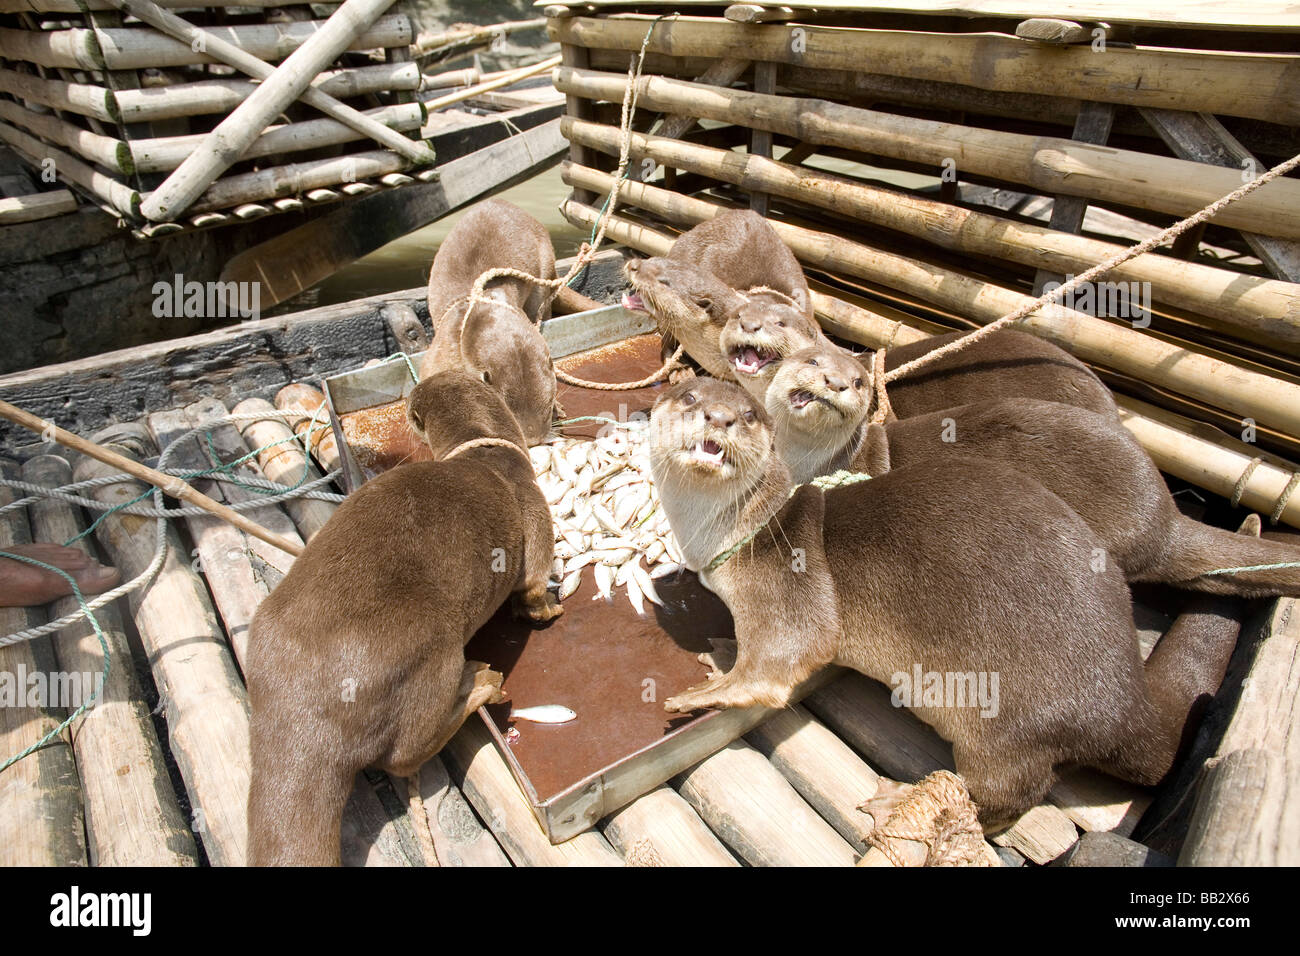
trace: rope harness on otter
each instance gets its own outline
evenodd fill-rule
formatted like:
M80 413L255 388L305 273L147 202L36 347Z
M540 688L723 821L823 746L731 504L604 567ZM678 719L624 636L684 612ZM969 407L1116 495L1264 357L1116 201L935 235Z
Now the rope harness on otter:
M503 447L513 449L527 456L527 452L520 448L518 444L507 439L492 437L481 437L462 442L439 460L447 461L469 450L480 447Z
M870 480L870 475L842 469L827 475L814 477L811 481L793 486L787 497L787 502L801 487L810 486L825 491ZM717 555L706 566L703 571L712 572L738 553L756 537L772 521L771 517L761 525L746 535L735 544Z

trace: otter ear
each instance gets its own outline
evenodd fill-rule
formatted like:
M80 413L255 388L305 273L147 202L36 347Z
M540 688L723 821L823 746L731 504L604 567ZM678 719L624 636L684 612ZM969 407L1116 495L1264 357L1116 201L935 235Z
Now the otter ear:
M416 409L412 407L408 407L408 417L413 427L418 431L423 432L423 424L421 416Z
M486 369L480 370L480 377L483 382L490 385L491 383L491 379L490 372Z
M714 300L712 296L704 294L694 294L691 297L695 304L705 311L712 314L714 309Z

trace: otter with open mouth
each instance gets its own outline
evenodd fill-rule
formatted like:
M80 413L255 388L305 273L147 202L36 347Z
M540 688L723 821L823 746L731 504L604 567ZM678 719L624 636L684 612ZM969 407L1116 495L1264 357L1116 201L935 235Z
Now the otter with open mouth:
M911 710L953 744L954 759L989 831L1005 825L1042 800L1061 765L1086 764L1146 786L1158 782L1173 764L1189 708L1199 696L1217 691L1236 637L1228 628L1213 647L1172 629L1145 666L1140 658L1127 587L1117 566L1096 569L1092 559L1102 542L1058 496L1003 463L966 457L900 468L878 478L832 488L792 487L788 470L773 450L774 428L758 401L733 384L702 379L678 384L658 398L651 419L651 463L666 512L688 566L729 606L735 622L736 658L733 668L664 702L670 713L713 707L787 706L797 685L825 665L844 665L885 683L919 665L929 672L1000 675L997 714L914 699Z
M774 290L760 289L744 293L746 301L728 319L720 335L719 346L730 363L736 379L746 390L762 401L782 359L797 350L826 340L817 322L808 314L796 307L793 299Z
M1236 534L1198 522L1181 514L1160 473L1138 441L1111 416L1059 403L1023 397L999 398L904 418L884 425L867 424L870 393L855 358L829 343L796 353L781 366L768 393L767 409L775 428L775 449L798 483L842 469L874 476L919 463L940 464L969 455L1005 462L1048 488L1084 519L1129 581L1155 581L1190 590L1246 597L1267 597L1300 594L1300 569L1259 567L1300 561L1300 549L1281 543ZM1210 575L1206 572L1227 568L1258 568L1229 575Z
M801 315L814 326L811 296L801 267L771 226L761 215L749 210L727 210L681 234L667 256L628 260L625 271L634 292L624 298L624 307L651 313L665 337L665 357L676 348L669 338L681 343L687 354L712 376L729 380L736 378L732 360L719 345L719 336L726 324L750 301L756 311L769 305Z

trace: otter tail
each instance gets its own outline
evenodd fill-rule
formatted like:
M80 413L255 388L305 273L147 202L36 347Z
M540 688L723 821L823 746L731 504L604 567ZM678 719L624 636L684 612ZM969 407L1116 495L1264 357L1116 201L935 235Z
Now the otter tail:
M1142 575L1140 579L1164 582L1176 587L1216 594L1255 598L1282 596L1300 596L1300 546L1258 538L1258 521L1248 521L1240 534L1211 527L1180 515L1170 530L1168 547L1162 560Z

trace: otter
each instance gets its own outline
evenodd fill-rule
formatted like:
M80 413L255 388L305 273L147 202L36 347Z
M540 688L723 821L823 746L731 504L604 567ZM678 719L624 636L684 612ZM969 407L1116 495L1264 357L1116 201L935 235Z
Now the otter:
M773 450L773 425L759 402L735 384L700 378L665 389L651 413L651 462L661 499L688 566L726 603L735 620L737 660L729 671L666 700L666 711L684 713L707 707L786 706L796 685L821 668L835 663L896 685L917 666L930 673L999 676L996 715L917 694L910 709L953 744L954 758L989 832L1000 828L1043 799L1059 765L1082 763L1145 786L1159 782L1174 763L1186 715L1195 699L1218 690L1232 646L1206 646L1201 634L1168 634L1147 666L1141 661L1127 586L1115 564L1098 569L1092 561L1101 541L1063 500L1005 463L957 456L940 463L920 463L828 490L802 485L792 493L789 472Z
M562 610L546 589L554 546L550 511L534 479L522 432L497 391L465 371L443 371L421 381L409 395L409 424L433 452L434 461L401 465L365 483L341 505L257 611L250 629L246 673L250 707L251 782L249 798L249 859L252 865L338 865L341 815L358 771L373 766L400 777L410 775L436 753L479 705L500 700L502 675L464 656L463 646L509 596L517 614L540 623L558 616ZM476 439L491 439L493 444L465 447Z
M796 308L792 299L772 290L755 290L745 294L746 301L728 317L719 336L719 349L730 363L735 379L748 391L762 401L781 361L796 350L827 341L814 317Z
M774 425L776 451L798 483L841 469L878 476L895 467L972 455L1006 462L1059 496L1088 523L1106 549L1100 559L1115 560L1128 581L1154 581L1196 591L1253 598L1300 594L1300 569L1285 568L1206 576L1212 570L1300 561L1300 549L1207 526L1181 514L1157 468L1136 439L1112 416L1054 402L1025 398L996 399L910 417L883 425L866 423L869 398L855 359L830 344L797 352L779 369L765 405Z
M796 259L763 216L749 210L727 210L687 231L676 240L667 256L628 260L624 269L634 292L624 297L624 307L652 314L665 338L665 353L670 355L679 341L688 355L712 376L733 379L732 361L719 349L718 338L729 319L750 301L753 311L768 307L780 310L790 309L813 321L811 293ZM770 295L751 300L747 296L750 289L762 289Z
M538 325L550 316L550 289L527 280L505 277L488 281L481 300L471 306L467 298L482 272L506 266L549 281L556 277L554 252L545 226L513 204L494 199L478 204L459 221L440 246L434 260L429 281L428 302L435 337L421 364L421 378L445 369L464 368L499 390L532 445L546 439L555 413L557 385L550 353Z

